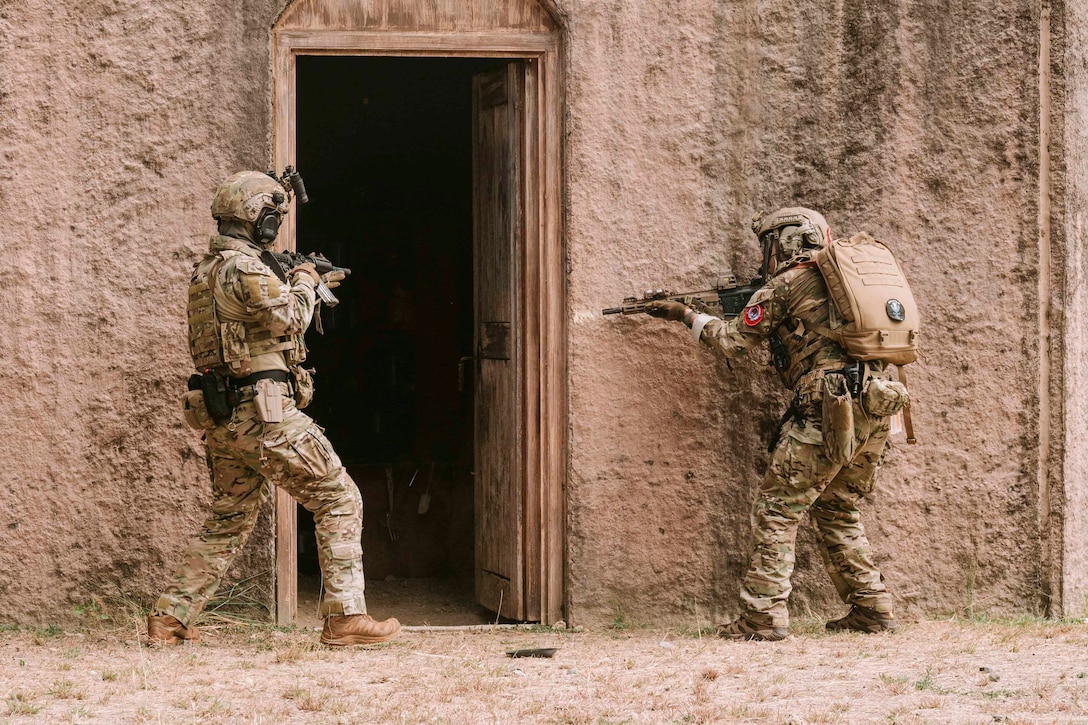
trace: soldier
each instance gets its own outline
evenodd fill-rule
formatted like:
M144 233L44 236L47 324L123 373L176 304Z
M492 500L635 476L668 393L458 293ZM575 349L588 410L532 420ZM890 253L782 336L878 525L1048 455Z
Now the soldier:
M807 510L814 526L824 563L841 599L851 607L847 616L826 623L827 630L891 631L896 628L891 597L874 562L856 507L860 498L873 490L889 431L889 417L871 414L862 407L862 387L891 377L881 361L860 362L852 359L841 345L825 334L831 326L827 286L814 260L817 251L831 242L830 230L822 214L803 208L785 208L753 220L752 228L762 244L764 286L753 295L740 316L727 320L695 312L679 301L661 300L648 304L649 315L685 323L694 338L724 358L736 358L768 339L783 384L795 394L781 421L770 464L752 508L753 537L750 564L740 592L743 612L736 620L718 627L720 637L742 640L781 640L787 635L789 594L797 526ZM852 391L843 416L848 430L835 431L836 416L825 417L824 397L827 390Z
M315 286L322 281L336 287L344 273L333 271L322 278L310 263L293 268L280 280L262 252L270 251L293 192L290 185L262 172L242 172L229 177L216 192L211 209L219 233L211 238L209 251L194 269L188 293L188 322L190 349L197 371L186 397L186 419L192 427L204 429L213 488L212 512L148 618L148 643L169 645L200 639L194 623L252 530L261 504L269 496L269 480L283 488L314 514L320 566L326 591L320 608L325 622L320 642L329 645L369 644L393 639L401 627L396 619L376 621L366 613L361 553L362 503L360 493L320 428L302 411L312 395L312 377L301 365L307 355L303 336L315 312Z

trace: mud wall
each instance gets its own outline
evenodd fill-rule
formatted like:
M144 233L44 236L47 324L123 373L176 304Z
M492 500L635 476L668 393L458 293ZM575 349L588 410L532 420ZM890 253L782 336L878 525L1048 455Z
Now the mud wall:
M213 228L208 211L213 184L240 167L264 168L270 157L270 68L267 31L281 8L276 1L151 3L131 0L0 2L0 244L3 250L0 284L6 310L0 326L0 381L7 429L0 497L0 621L55 621L98 598L150 603L203 518L210 491L200 438L182 425L178 401L190 368L185 340L184 297L189 272ZM235 574L258 575L273 568L267 513Z
M746 565L749 503L768 459L763 447L786 401L761 352L728 368L694 345L680 326L649 319L603 319L599 309L650 285L699 288L725 268L752 277L758 254L746 222L754 211L799 203L821 209L841 233L866 229L895 246L913 280L925 315L922 360L910 370L919 446L894 440L878 489L863 511L879 561L905 614L1036 612L1063 560L1081 561L1082 520L1068 516L1059 555L1041 533L1040 460L1040 409L1046 406L1075 418L1070 400L1083 400L1083 289L1066 301L1064 328L1040 320L1038 11L1029 0L967 0L952 7L933 3L785 0L564 0L556 4L565 24L565 230L569 257L570 435L568 597L574 621L709 622L734 614L738 581ZM215 183L236 168L268 165L272 116L269 34L283 0L228 2L105 0L60 3L0 1L0 287L9 304L0 331L8 455L0 479L0 622L56 619L98 596L151 601L203 515L209 493L199 440L180 423L177 399L188 371L182 307L187 273L209 234L208 196ZM1088 109L1083 50L1070 41L1063 62L1071 67L1066 135L1070 209L1083 208L1088 182L1081 127ZM802 526L793 603L796 614L838 609L810 535ZM1056 400L1040 380L1040 333L1067 334ZM261 575L273 566L267 515L233 576ZM1064 501L1084 503L1065 479L1085 479L1084 447L1049 468ZM1083 221L1071 211L1060 231L1070 235L1070 265L1083 277ZM1085 39L1085 10L1070 9L1070 38ZM1074 428L1058 426L1059 441L1074 449ZM1084 581L1066 576L1065 594L1083 592Z
M1088 445L1084 433L1088 428L1088 327L1084 324L1088 316L1088 143L1088 6L1078 2L1067 2L1056 6L1056 54L1062 61L1056 86L1059 92L1055 116L1062 137L1056 145L1061 185L1057 187L1055 204L1062 215L1060 229L1066 241L1063 269L1066 278L1063 333L1064 346L1064 477L1065 484L1064 507L1063 588L1063 614L1082 618L1088 611L1088 455Z
M1040 536L1039 435L1040 396L1038 190L1038 15L1035 3L1023 0L945 4L893 2L709 2L678 0L658 3L569 2L569 209L572 423L570 568L575 619L657 621L666 616L707 623L736 613L736 590L747 563L749 504L766 464L765 442L786 402L762 352L730 368L693 344L681 326L648 319L603 319L598 310L648 287L700 289L724 267L748 277L757 271L757 248L746 224L752 212L797 204L821 209L839 233L867 230L894 246L912 280L925 318L920 362L910 368L918 446L894 438L875 494L864 505L864 519L881 568L904 614L1042 612L1050 561ZM794 614L840 611L807 525L802 523L792 603Z

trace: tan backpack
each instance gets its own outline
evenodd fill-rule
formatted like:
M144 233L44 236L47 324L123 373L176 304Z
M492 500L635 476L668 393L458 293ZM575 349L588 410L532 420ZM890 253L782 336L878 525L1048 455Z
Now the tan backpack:
M824 278L833 304L830 329L822 328L813 330L839 342L849 355L858 360L880 360L889 364L904 365L917 360L917 341L920 320L917 306L903 271L889 248L863 231L848 239L835 240L817 254L816 262Z

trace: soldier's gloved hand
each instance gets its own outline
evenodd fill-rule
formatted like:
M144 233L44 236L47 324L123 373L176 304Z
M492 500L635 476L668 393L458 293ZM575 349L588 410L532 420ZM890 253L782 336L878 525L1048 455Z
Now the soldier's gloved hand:
M346 278L346 273L339 270L333 270L321 276L321 278L325 283L327 287L331 289L339 286L341 281Z
M318 273L314 264L309 262L305 262L291 269L288 273L289 278L292 278L296 275L303 274L311 278L315 286L320 283L321 277Z
M691 311L688 307L679 301L671 300L656 300L647 304L646 313L657 318L661 318L673 321L681 321L687 313Z

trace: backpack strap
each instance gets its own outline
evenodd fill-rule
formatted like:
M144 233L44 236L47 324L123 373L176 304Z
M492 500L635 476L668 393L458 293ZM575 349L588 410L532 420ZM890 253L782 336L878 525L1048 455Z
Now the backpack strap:
M838 343L845 349L845 347L841 333L824 326L802 320L805 329L811 331L828 338Z
M911 413L911 405L908 401L903 410L904 424L908 444L916 444L916 439L914 435ZM901 365L897 365L898 378L903 385L909 389L905 372L905 366Z

